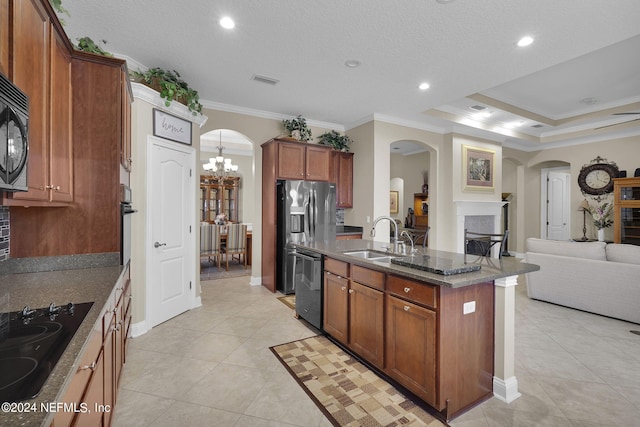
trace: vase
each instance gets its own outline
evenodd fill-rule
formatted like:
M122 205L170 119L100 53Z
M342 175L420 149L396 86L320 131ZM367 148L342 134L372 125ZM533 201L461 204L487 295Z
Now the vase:
M597 230L597 235L598 241L604 241L604 228Z
M298 141L302 140L301 139L301 134L300 130L293 130L291 133L291 137L292 137Z

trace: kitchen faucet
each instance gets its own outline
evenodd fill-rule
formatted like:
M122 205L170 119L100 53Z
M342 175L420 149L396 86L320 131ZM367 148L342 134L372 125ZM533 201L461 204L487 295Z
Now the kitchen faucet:
M375 228L378 222L382 220L388 220L394 227L394 241L393 239L394 247L394 251L392 252L398 252L399 245L398 232L398 226L394 219L388 216L380 216L374 220L370 234L371 237L375 237Z
M409 240L411 244L411 255L414 255L417 251L414 246L414 241L410 234L410 233L405 230L403 230L400 235L402 238L402 236L406 236Z

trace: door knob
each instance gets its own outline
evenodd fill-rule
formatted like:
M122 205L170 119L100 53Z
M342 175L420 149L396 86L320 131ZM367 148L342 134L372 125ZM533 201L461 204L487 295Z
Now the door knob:
M166 243L162 243L162 244L156 241L154 244L154 248L158 248L162 246L166 246Z

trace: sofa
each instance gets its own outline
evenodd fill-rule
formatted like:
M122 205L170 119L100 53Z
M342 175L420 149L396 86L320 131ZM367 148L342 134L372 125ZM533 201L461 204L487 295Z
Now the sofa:
M526 274L527 294L531 298L640 324L640 246L624 244L608 244L604 242L579 242L546 240L534 238L527 238L525 258L526 262L539 265L541 270Z

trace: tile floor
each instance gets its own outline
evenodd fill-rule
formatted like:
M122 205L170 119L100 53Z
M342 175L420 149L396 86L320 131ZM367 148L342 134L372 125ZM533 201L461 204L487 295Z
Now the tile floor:
M202 282L202 307L183 314L132 340L122 378L119 399L114 416L114 426L258 426L331 426L326 419L271 353L269 346L315 335L315 331L293 318L292 311L262 287L249 286L247 276ZM630 329L640 330L640 326L528 299L522 279L517 289L516 342L516 372L522 397L507 405L494 397L449 423L452 427L489 426L559 426L584 427L607 426L640 426L640 336L629 333Z

